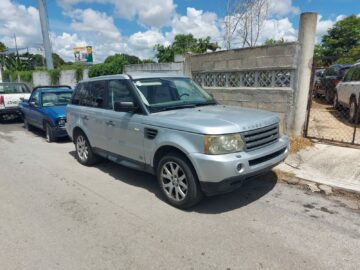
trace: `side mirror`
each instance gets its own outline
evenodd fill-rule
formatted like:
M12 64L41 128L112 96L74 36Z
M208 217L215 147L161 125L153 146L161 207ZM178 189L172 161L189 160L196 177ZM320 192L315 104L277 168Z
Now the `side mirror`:
M115 102L114 105L114 110L118 112L132 112L138 109L138 107L132 102Z
M33 107L39 107L39 103L35 101L31 101L29 104Z

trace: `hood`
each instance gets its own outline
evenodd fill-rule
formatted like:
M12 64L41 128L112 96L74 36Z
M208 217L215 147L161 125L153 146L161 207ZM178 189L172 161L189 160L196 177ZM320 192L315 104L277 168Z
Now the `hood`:
M153 125L187 131L190 132L205 134L224 134L242 132L268 126L279 122L279 118L277 114L265 111L253 109L230 106L218 105L207 106L192 108L180 109L155 113L150 115Z
M50 107L43 107L43 111L48 115L54 119L59 118L65 118L66 112L66 106L52 106Z

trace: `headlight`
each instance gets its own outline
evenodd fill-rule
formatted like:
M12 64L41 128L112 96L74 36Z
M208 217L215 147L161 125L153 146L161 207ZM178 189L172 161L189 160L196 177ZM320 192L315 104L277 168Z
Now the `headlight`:
M242 151L244 148L244 143L242 139L240 134L231 134L227 135L206 135L205 138L205 153L208 154L214 155L225 154Z
M58 122L58 126L65 126L66 120L67 119L59 119Z

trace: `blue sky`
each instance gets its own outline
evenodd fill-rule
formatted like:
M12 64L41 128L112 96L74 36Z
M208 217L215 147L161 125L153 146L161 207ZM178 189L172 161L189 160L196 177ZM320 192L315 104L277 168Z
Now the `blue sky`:
M210 36L222 46L224 38L223 20L226 14L226 0L47 0L47 5L53 50L68 60L72 60L72 47L79 45L93 45L95 58L98 63L108 55L118 52L135 54L143 58L150 58L154 56L153 46L158 43L168 45L177 33L191 33L198 37ZM360 0L269 0L269 12L258 41L259 45L268 38L282 38L291 41L296 39L300 12L313 11L319 13L319 18L317 30L317 41L321 40L321 36L339 19L352 14L360 14ZM38 0L0 0L0 38L7 46L12 47L13 42L12 33L16 33L19 45L27 47L38 47L41 42L41 35L37 10Z

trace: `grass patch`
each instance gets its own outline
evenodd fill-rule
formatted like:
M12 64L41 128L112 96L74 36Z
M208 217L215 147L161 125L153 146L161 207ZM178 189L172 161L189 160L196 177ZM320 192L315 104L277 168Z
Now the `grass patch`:
M290 140L290 154L293 154L305 149L309 148L313 146L313 144L309 139L302 137L291 137Z

